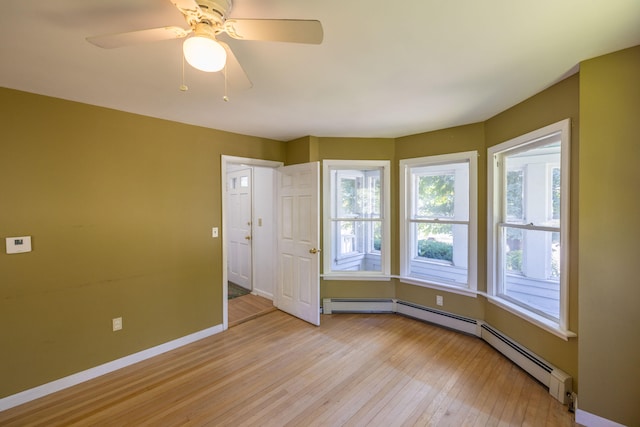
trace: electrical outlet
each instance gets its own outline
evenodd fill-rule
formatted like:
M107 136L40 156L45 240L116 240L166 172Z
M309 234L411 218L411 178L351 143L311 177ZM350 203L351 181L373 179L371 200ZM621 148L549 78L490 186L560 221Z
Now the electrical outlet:
M119 318L113 318L112 321L112 330L115 331L121 330L123 327L122 321L122 317L117 317Z
M436 304L439 306L443 306L443 296L437 295L436 298Z

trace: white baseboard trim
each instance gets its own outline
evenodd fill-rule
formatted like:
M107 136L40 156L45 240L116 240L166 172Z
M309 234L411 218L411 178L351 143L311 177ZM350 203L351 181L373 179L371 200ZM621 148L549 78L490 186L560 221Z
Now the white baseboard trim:
M217 325L145 350L118 359L36 387L0 399L0 412L53 393L123 368L202 339L216 334L223 331L223 325Z
M624 425L615 422L588 412L578 409L577 408L575 415L575 422L579 424L583 425L587 427L625 427Z
M272 301L274 300L274 298L273 294L259 289L256 289L254 288L252 293L258 296L263 297Z

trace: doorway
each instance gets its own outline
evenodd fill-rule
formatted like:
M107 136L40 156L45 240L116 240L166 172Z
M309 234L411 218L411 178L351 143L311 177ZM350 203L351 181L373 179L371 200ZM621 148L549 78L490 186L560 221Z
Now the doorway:
M230 267L232 251L251 253L249 257L240 258L248 262L247 272L240 274L243 278L249 277L250 294L266 298L276 307L315 325L319 325L320 296L319 291L319 162L286 166L279 162L228 156L223 155L221 161L222 187L222 219L223 301L223 329L229 328L229 315L228 284L231 269L242 271L241 267ZM251 201L250 218L235 227L243 233L232 236L231 226L237 211L228 209L233 193ZM251 176L252 180L243 187L250 189L248 197L241 195L243 189L231 192L232 196L228 197L227 183L235 180L238 187L243 176ZM239 249L240 241L248 242L249 250ZM232 250L231 239L239 247Z
M256 303L257 297L267 299L272 307L274 302L275 258L275 171L283 163L230 156L222 156L221 169L223 180L222 232L223 242L223 315L223 329L238 323L238 319L253 315L247 311L259 306L256 310L265 310L264 301ZM240 292L245 291L249 293L248 298L242 297L229 300L230 291L229 284L237 285L236 290ZM232 316L229 312L230 308L236 311Z

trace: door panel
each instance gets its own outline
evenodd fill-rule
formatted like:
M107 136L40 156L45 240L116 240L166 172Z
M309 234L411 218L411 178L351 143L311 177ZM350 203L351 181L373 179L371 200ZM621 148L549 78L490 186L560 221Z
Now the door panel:
M252 290L251 279L252 267L251 220L252 216L251 194L252 178L251 169L244 169L239 171L235 171L227 173L227 205L229 222L228 257L228 280L247 289Z
M276 307L315 325L319 325L320 321L319 309L320 305L319 280L319 270L320 256L317 250L319 242L319 162L283 167L278 170L278 256L278 278L276 286Z

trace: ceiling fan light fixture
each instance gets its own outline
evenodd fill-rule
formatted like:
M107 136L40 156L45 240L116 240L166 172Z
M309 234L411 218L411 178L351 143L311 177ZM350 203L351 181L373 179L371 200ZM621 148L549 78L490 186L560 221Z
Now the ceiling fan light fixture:
M195 35L186 39L183 44L183 51L185 59L190 65L199 70L207 72L216 72L222 70L225 66L227 54L223 46L214 39L210 37L199 35Z

